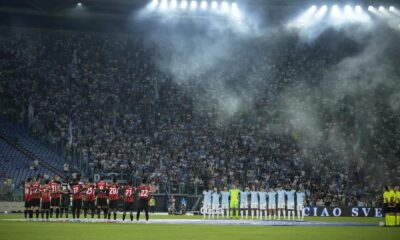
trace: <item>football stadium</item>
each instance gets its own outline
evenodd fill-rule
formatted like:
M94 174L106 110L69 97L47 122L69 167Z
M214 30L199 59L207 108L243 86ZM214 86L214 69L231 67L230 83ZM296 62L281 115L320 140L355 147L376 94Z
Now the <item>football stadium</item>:
M400 1L396 0L0 0L0 240L151 239L201 240L272 239L350 239L355 240L400 239Z

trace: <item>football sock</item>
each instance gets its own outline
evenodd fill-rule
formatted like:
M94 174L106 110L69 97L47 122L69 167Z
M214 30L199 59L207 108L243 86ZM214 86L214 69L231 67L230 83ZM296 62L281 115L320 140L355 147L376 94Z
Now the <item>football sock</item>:
M122 217L123 222L125 219L126 214L124 213Z
M46 219L49 219L49 210L46 210Z
M33 218L33 210L29 210L29 218Z
M27 218L28 212L28 210L24 210L24 217Z
M77 209L77 218L80 218L80 209Z
M130 220L133 221L133 213L130 213Z
M36 218L39 218L39 210L37 208L36 213Z
M106 207L104 210L104 219L106 219L108 214L108 210Z
M84 212L84 218L88 217L87 216L87 209L85 209Z
M55 212L56 212L56 218L59 218L60 210L58 207Z
M102 217L101 216L101 209L99 208L98 207L97 212L98 218Z
M111 212L109 212L108 215L108 220L110 220L111 214Z
M114 220L116 220L117 214L118 213L114 212Z
M54 209L52 207L50 210L50 217L52 218L53 217L53 213Z
M46 211L42 210L41 213L41 218L44 218L44 212Z

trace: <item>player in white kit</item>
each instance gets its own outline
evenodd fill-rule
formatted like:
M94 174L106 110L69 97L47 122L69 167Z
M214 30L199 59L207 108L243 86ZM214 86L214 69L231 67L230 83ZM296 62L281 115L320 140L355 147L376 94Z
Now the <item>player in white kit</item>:
M259 220L268 218L267 217L267 203L266 199L267 195L267 191L266 193L264 187L261 187L259 193Z
M276 198L277 194L273 188L270 188L268 194L267 192L268 200L268 210L269 220L272 220L272 216L274 216L274 219L277 219L276 208Z
M229 216L229 199L230 195L228 191L227 187L224 187L223 191L221 191L221 202L222 216L228 218Z
M296 205L298 220L303 221L304 219L304 209L305 197L305 193L299 189L296 194L297 207Z
M203 202L203 207L204 213L203 211L203 216L204 220L206 218L206 214L210 214L209 215L210 218L211 206L212 191L210 190L204 190L203 193L204 197Z
M220 193L219 195L217 187L214 187L212 195L212 217L213 219L216 213L217 217L218 218L220 211L219 212L220 206Z
M251 207L250 205L251 211L251 218L254 219L254 215L255 213L256 219L259 213L258 209L259 207L258 191L256 189L255 185L252 185L252 189L250 193L251 203Z
M278 202L277 209L278 220L282 220L281 217L281 212L283 216L283 219L285 219L285 197L286 191L281 187L279 187L277 193L278 198L277 201Z
M249 189L247 186L244 191L240 191L240 206L241 218L243 219L244 214L245 215L246 219L248 219L248 215L247 213L249 206L248 199L249 193Z
M295 211L294 213L295 207L295 199L296 191L292 189L291 191L289 188L286 192L287 200L287 220L291 220L291 216L293 216L293 220L295 220Z

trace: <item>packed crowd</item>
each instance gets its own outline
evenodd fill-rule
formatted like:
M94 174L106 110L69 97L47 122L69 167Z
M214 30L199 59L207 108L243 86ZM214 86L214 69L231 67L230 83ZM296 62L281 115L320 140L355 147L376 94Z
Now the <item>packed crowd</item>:
M255 62L251 60L251 52L264 51L265 43L261 40L247 43L246 47L254 49L239 56L244 65L253 66L245 74L268 79L263 87L265 95L252 102L251 111L236 115L233 119L221 124L217 106L201 104L201 95L207 90L195 80L205 75L196 75L182 86L173 81L173 75L159 69L154 59L160 57L158 49L143 37L135 35L39 30L12 30L2 29L0 39L0 70L1 115L27 125L34 134L44 137L50 143L63 145L67 158L78 150L87 164L94 166L95 172L109 171L128 172L135 176L150 175L154 182L168 182L172 184L224 185L236 182L254 183L267 188L281 186L300 187L304 189L310 204L335 206L342 205L374 206L378 204L382 184L391 176L398 176L400 171L387 152L400 153L387 142L394 138L392 129L397 118L386 108L380 108L380 116L387 116L380 128L368 131L368 138L374 141L366 145L355 136L354 111L351 98L342 98L339 110L319 109L320 118L325 120L319 147L307 147L307 139L293 129L281 110L284 90L289 86L295 86L299 78L307 79L306 84L318 84L322 69L340 58L341 53L326 50L326 46L291 43L290 37L285 43L288 47L266 52L266 57ZM346 141L335 144L323 144L330 132L338 132ZM214 74L222 78L235 78L226 70ZM384 171L374 171L379 166ZM171 51L170 61L175 57ZM239 59L231 59L234 64Z

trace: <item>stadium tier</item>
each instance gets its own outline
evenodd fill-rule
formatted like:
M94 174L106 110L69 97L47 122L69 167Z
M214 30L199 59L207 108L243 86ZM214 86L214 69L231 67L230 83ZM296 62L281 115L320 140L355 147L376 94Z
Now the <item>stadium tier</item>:
M314 1L198 1L194 0L110 1L31 1L4 1L0 3L0 185L0 200L25 200L25 218L49 218L72 214L73 219L80 219L81 215L116 220L118 209L133 222L133 210L137 210L137 220L142 209L148 221L150 211L167 211L171 214L185 214L187 210L203 219L235 218L269 221L304 221L304 217L314 216L385 217L386 226L400 224L397 208L400 203L400 154L400 18L399 7L392 1L372 2Z

